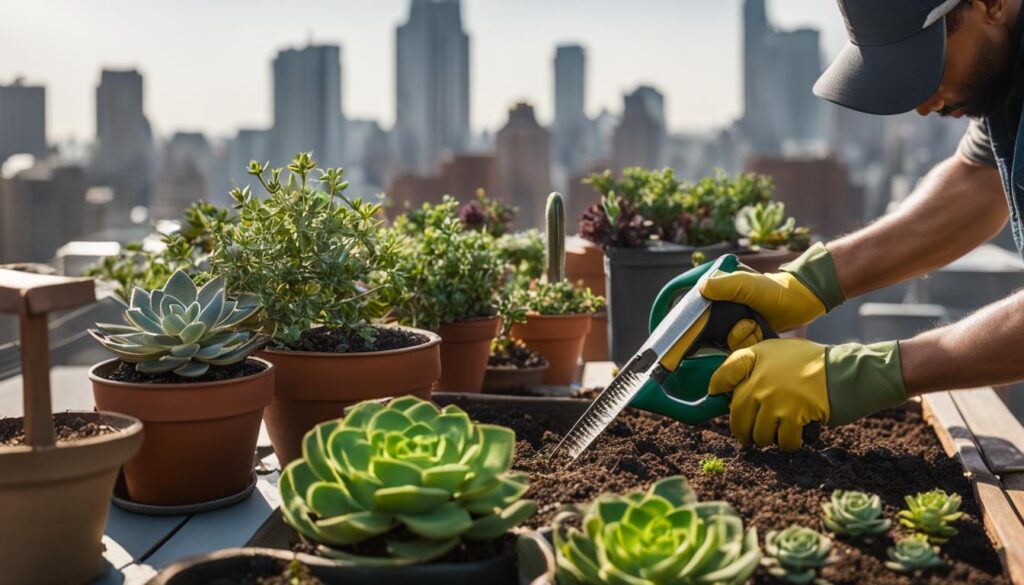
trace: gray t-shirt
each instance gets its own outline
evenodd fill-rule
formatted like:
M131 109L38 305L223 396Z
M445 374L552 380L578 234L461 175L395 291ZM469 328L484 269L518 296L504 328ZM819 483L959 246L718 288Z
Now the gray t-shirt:
M972 119L958 146L958 152L968 160L979 164L995 168L996 166L995 156L987 133L984 125L980 120Z

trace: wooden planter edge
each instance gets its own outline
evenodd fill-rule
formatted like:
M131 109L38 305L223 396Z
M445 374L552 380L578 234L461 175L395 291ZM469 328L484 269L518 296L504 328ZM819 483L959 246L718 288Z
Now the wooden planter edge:
M970 480L972 488L981 510L985 527L999 554L1007 577L1016 585L1024 585L1024 429L991 387L979 389L936 393L923 396L922 403L924 416L934 429L947 454L958 458Z

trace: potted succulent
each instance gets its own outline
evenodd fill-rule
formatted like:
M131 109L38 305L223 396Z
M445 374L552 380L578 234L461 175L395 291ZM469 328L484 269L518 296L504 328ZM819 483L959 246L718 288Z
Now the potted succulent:
M240 220L219 230L210 262L212 269L226 277L233 290L256 297L263 307L259 315L262 331L271 336L271 346L259 354L277 367L274 399L263 416L279 460L284 464L300 456L302 436L317 423L341 416L345 407L365 399L412 394L427 398L440 374L439 336L425 330L383 325L405 281L398 268L401 239L396 231L383 229L379 205L346 196L343 169L324 169L316 177L317 165L308 153L299 153L287 168L288 178L283 178L284 169L269 169L254 160L248 172L257 179L268 196L259 198L247 188L232 190Z
M726 252L742 253L741 234L737 228L737 217L741 210L767 204L771 199L773 186L770 178L753 174L740 174L733 178L720 173L691 184L678 180L671 169L656 171L640 168L628 168L618 180L609 170L586 179L602 196L602 202L591 206L583 215L580 226L580 236L602 247L605 254L606 293L608 304L610 358L620 364L628 359L647 337L648 331L646 326L651 305L663 285L689 267L695 250L709 261ZM785 246L799 246L810 237L806 230L789 226L789 236ZM741 254L743 262L762 270L770 267L753 256ZM775 207L766 219L774 219ZM776 266L784 260L775 257Z
M20 350L23 391L24 417L0 420L0 581L7 583L30 583L44 585L89 582L103 574L102 540L112 492L119 467L137 452L142 442L142 423L133 417L104 411L51 414L47 313L76 308L96 300L93 280L40 275L0 269L0 312L20 314Z
M528 288L518 287L512 293L512 304L527 309L526 322L514 324L510 332L512 337L523 341L530 348L540 353L550 363L543 380L548 385L568 385L575 381L586 335L590 331L592 315L603 307L604 298L592 295L590 289L577 287L564 279L565 235L565 218L564 201L560 193L552 193L547 202L547 230L548 264L547 279Z
M141 451L123 467L128 500L138 504L161 506L197 504L222 499L245 491L252 481L252 460L264 408L273 398L274 368L270 363L250 356L266 343L267 337L238 329L261 308L253 298L228 299L223 276L217 276L199 287L181 269L171 275L164 287L150 292L135 287L122 325L100 323L88 332L116 357L93 366L89 374L98 408L125 413L144 421L146 432Z
M490 345L501 325L495 306L498 291L503 279L505 265L495 246L493 237L486 232L466 229L460 219L457 202L448 196L438 205L425 204L415 213L403 214L395 220L395 229L409 239L401 249L398 268L405 276L405 285L400 292L395 309L400 324L431 330L441 335L441 376L437 389L458 392L480 392L483 381Z
M509 336L512 325L526 322L526 309L513 304L514 299L507 298L498 304L502 322L501 334L492 341L482 390L489 394L511 394L528 392L530 388L542 385L544 374L549 366L548 361L538 352L528 348L523 341Z

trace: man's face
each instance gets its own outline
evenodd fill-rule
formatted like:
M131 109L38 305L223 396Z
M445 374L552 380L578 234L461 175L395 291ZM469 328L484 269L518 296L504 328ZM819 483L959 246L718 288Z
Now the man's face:
M915 109L921 116L933 113L958 118L962 116L979 117L1005 100L1011 81L1010 67L1014 50L1011 46L1013 23L1008 23L1009 17L1005 8L995 11L979 0L975 0L962 11L959 25L952 34L948 34L944 74L939 87L933 96Z

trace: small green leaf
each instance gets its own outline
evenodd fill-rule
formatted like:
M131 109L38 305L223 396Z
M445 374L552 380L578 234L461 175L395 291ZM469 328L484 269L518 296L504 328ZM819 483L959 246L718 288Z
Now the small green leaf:
M376 490L374 497L374 508L387 511L396 514L412 515L423 514L443 504L451 499L451 494L441 489L415 486L383 488Z
M537 504L531 500L520 500L498 513L482 517L474 521L472 526L464 533L463 538L470 540L488 540L497 538L513 527L523 523L537 511Z
M422 537L435 540L457 537L471 526L473 521L469 513L457 504L450 502L426 513L417 515L398 515L397 518L412 532Z

